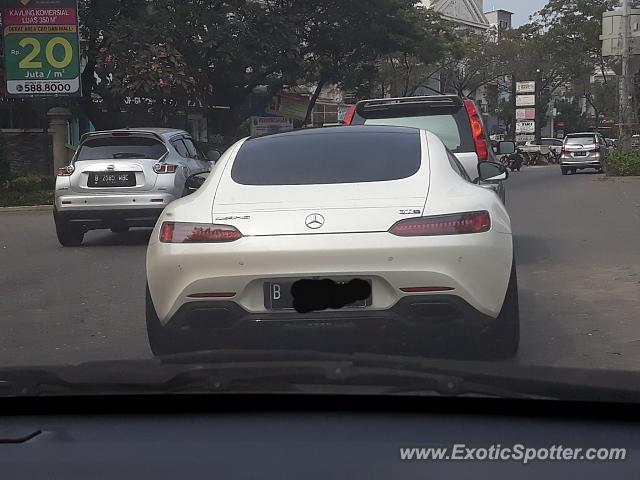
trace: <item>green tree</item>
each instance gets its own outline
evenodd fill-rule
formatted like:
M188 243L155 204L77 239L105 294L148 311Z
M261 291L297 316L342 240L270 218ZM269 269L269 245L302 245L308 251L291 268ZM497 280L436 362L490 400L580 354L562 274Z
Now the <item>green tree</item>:
M449 65L461 57L460 42L455 34L454 25L433 10L419 6L408 9L403 12L413 31L417 33L399 39L398 50L382 56L378 62L380 89L380 95L389 94L394 97L412 96L419 87L427 87L431 80L439 77L440 73Z
M305 124L309 121L311 113L324 86L332 82L342 86L344 79L351 77L350 82L354 83L352 71L366 71L365 66L374 62L386 53L402 50L402 45L410 38L416 42L420 41L421 30L417 29L410 11L415 8L413 0L328 0L320 2L305 1L308 8L306 14L307 20L301 49L305 64L305 78L307 83L314 85L314 90L309 103Z
M619 0L548 0L546 5L537 15L538 21L551 36L563 39L566 49L565 58L570 54L576 52L589 58L591 64L595 67L601 69L603 75L606 75L607 63L602 54L602 45L599 37L602 32L602 16L604 12L611 10L619 4Z
M504 63L500 44L496 43L489 34L481 33L466 32L461 38L461 42L459 46L461 53L460 59L447 67L443 69L443 90L454 92L458 95L463 96L473 95L481 88L496 81L507 73L511 66Z

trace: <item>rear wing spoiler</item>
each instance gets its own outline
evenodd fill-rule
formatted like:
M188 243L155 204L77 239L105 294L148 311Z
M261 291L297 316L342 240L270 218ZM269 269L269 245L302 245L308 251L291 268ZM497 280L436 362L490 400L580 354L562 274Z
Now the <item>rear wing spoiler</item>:
M164 139L157 133L144 130L126 129L128 130L110 130L102 131L88 132L82 135L80 139L80 143L81 143L90 137L103 136L107 136L124 137L132 135L140 135L151 136L153 137L162 143L164 143Z
M460 108L464 107L463 99L454 95L442 95L440 96L406 97L400 98L393 98L361 101L356 106L356 112L361 116L366 118L367 113L380 113L384 111L389 111L409 107L420 108L418 107L435 108L451 108L456 107Z
M169 153L169 151L166 146L163 137L157 133L145 130L140 130L129 129L125 130L112 130L88 132L82 135L78 146L71 160L71 165L75 164L79 152L79 148L85 140L90 138L111 136L114 137L126 137L134 135L152 137L163 145L166 151L164 155L158 159L159 162L163 162Z

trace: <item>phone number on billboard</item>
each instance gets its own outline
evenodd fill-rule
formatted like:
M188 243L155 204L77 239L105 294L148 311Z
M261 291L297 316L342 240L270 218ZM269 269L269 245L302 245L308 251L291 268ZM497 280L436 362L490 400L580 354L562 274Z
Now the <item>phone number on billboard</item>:
M23 85L18 84L15 89L20 93L33 93L70 92L72 88L71 84L67 83L26 83Z

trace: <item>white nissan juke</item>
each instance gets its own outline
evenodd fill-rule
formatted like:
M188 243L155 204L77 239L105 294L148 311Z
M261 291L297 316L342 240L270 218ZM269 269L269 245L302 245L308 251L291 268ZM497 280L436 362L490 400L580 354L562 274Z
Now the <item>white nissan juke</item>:
M498 359L515 355L519 341L519 306L510 217L497 194L489 187L492 182L504 180L508 175L501 165L484 161L478 166L479 178L471 181L455 157L433 133L404 127L363 127L312 129L238 141L222 156L208 176L196 176L187 183L196 192L168 205L159 219L148 243L146 316L150 345L156 355L217 348L328 348L340 340L357 352L395 338L420 349L428 340L441 339L453 349L460 341Z

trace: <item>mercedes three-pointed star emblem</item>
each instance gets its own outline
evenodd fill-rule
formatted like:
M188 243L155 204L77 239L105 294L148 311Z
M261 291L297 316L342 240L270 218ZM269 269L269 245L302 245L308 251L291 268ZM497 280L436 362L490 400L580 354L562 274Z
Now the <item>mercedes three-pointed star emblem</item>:
M321 228L324 224L325 223L325 219L322 215L314 213L315 214L311 214L306 217L305 222L306 226L311 229L317 229Z

